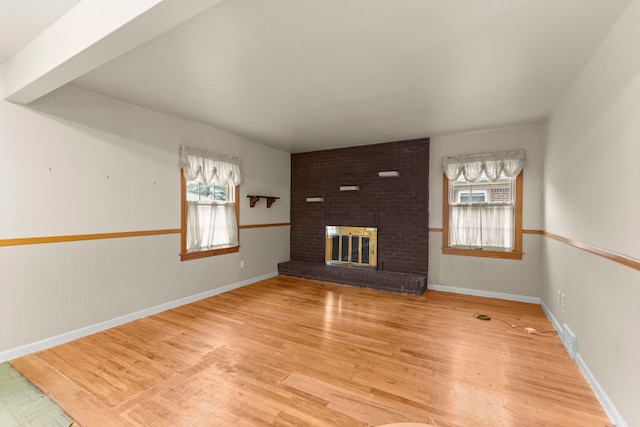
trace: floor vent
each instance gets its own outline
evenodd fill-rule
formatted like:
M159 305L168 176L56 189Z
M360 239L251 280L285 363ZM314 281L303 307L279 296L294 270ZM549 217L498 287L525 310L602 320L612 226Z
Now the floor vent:
M569 355L570 355L574 360L577 352L577 338L575 334L570 329L567 324L562 324L562 340L565 347Z

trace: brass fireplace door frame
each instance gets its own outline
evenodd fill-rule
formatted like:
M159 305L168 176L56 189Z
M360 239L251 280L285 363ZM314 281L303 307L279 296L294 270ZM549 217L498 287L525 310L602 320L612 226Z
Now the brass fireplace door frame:
M327 265L344 265L371 268L377 267L377 228L365 227L341 226L326 226L326 232L325 255L325 261ZM369 238L368 253L368 262L363 262L363 247L362 242L363 237ZM339 245L337 253L340 259L336 260L332 258L334 237L339 237L337 240ZM342 260L344 236L350 236L346 239L348 243L347 256L347 261ZM354 237L356 237L358 249L357 256L357 260L353 261L353 248Z

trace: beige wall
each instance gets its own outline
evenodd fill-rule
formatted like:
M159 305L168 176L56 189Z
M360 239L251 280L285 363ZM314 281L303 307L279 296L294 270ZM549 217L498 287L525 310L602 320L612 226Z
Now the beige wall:
M640 38L640 2L631 2L627 10L560 102L549 120L546 142L544 181L544 212L545 230L555 234L640 260L640 53L637 42ZM579 355L622 417L628 425L640 425L640 347L638 337L640 326L640 271L633 269L561 243L547 239L544 246L542 299L560 323L567 323L577 337ZM566 294L565 308L556 302L557 290Z
M241 157L244 177L240 193L240 225L289 222L290 154L251 142L222 131L140 108L67 85L27 107L0 101L0 193L4 199L0 206L0 239L171 229L180 228L178 145L189 144ZM277 272L277 263L289 258L289 226L240 230L240 253L184 262L179 261L179 234L73 242L0 247L0 356L11 354L19 347L192 296L243 283ZM282 197L267 210L263 202L249 209L247 195L256 193ZM240 259L245 259L245 268L240 268Z
M520 149L527 150L527 160L524 171L523 198L523 229L540 230L542 227L542 211L541 207L542 193L541 186L544 128L542 124L532 124L521 126L437 137L431 138L430 169L430 189L429 216L430 228L442 228L442 158L448 156ZM475 291L483 291L539 298L541 290L541 249L542 239L541 235L527 234L523 235L523 250L525 254L522 260L508 260L448 255L442 255L442 232L430 232L429 273L429 283L443 286L463 288Z

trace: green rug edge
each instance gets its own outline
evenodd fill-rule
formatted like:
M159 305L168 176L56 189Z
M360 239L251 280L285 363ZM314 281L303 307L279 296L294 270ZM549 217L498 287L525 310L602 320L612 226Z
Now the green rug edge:
M10 427L21 427L25 426L34 427L69 427L74 423L55 402L13 368L9 362L0 363L0 425Z

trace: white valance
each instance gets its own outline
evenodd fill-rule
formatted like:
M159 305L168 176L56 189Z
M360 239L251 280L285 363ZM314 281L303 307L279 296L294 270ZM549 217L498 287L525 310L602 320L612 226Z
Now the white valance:
M185 178L190 181L197 181L205 184L226 185L229 183L235 186L239 185L242 179L242 175L240 167L240 158L226 155L198 148L181 145L179 155L179 165L183 169Z
M467 181L474 182L480 177L483 171L492 183L499 179L501 175L512 178L517 176L523 168L526 160L526 152L522 149L513 151L457 156L443 158L443 170L449 180L452 181L458 178L462 173Z

